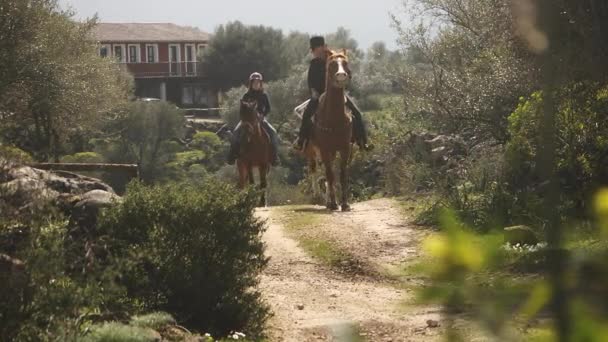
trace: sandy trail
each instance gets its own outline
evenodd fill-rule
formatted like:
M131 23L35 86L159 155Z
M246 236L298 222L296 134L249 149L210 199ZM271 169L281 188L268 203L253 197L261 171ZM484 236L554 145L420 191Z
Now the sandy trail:
M441 329L427 328L427 319L439 320L439 311L435 308L407 307L412 301L413 294L398 282L388 277L370 277L352 276L339 272L308 255L290 235L284 224L284 215L290 211L285 208L271 208L258 211L259 216L268 220L268 229L264 237L270 262L262 277L261 288L275 315L271 321L269 333L272 341L318 341L349 340L342 337L354 328L361 337L355 341L427 341L436 339ZM352 212L327 214L322 208L313 206L304 208L310 215L321 215L309 229L333 241L339 241L340 247L379 272L415 259L419 254L417 247L423 233L406 222L394 200L382 199L355 204Z

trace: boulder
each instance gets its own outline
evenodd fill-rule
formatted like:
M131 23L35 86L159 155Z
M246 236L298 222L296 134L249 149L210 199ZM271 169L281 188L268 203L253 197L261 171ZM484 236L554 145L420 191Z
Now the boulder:
M100 209L111 206L112 204L120 202L121 198L115 194L104 190L93 190L75 198L79 199L78 200L71 210L71 220L72 226L78 226L82 228L92 228L96 223Z
M71 196L81 196L95 190L101 190L107 193L116 195L114 190L108 185L97 179L62 171L46 171L26 166L19 166L0 170L0 195L3 200L17 207L23 207L28 205L29 203L42 201L46 202L54 200L69 198Z
M504 228L504 242L513 245L518 245L516 244L525 245L535 245L539 243L539 240L535 234L530 227L522 225L518 225L520 226L515 226Z

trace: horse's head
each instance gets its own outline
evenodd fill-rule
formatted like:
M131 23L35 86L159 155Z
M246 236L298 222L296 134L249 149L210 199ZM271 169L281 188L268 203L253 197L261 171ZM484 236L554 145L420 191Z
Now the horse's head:
M337 52L332 50L327 59L327 75L328 85L333 87L340 88L345 88L348 84L352 76L351 71L348 64L348 58L345 50Z
M244 100L240 100L240 118L242 122L244 130L244 138L245 142L249 143L253 134L259 125L259 115L257 109L257 102L254 100L250 101Z
M241 120L246 122L253 123L257 120L258 113L257 108L257 102L254 100L249 101L245 100L241 100L240 103L240 114Z

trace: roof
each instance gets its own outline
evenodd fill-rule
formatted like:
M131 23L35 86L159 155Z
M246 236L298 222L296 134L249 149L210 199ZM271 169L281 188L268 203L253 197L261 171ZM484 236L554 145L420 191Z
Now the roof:
M93 30L94 35L97 40L101 42L200 42L209 40L210 35L194 27L179 26L171 23L99 23Z

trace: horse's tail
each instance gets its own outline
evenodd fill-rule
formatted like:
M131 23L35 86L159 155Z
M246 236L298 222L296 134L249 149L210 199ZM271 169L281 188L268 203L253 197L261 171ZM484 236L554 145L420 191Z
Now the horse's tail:
M315 173L317 169L317 152L313 145L309 142L305 148L303 152L304 155L308 161L309 169L311 173Z
M311 159L309 159L309 167L310 173L315 173L317 169L317 162L315 158Z

